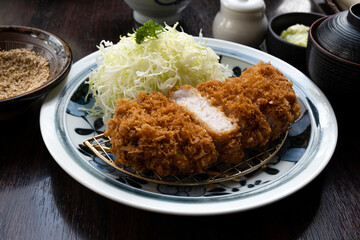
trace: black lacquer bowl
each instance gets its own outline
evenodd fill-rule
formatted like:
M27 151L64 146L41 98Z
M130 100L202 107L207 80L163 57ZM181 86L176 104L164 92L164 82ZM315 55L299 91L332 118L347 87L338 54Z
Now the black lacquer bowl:
M306 57L307 69L310 77L324 92L332 97L338 96L341 97L352 95L360 90L360 4L354 4L349 10L327 17L322 18L313 23L310 29Z
M287 62L306 74L306 47L294 44L289 42L285 40L280 37L281 32L291 26L297 24L302 24L306 26L311 26L313 22L325 16L317 13L295 12L289 12L291 13L286 13L276 16L270 20L266 36L266 48L267 52Z
M30 49L48 59L50 70L50 75L47 82L38 88L20 95L0 100L0 120L10 119L19 115L26 111L35 101L46 94L66 78L71 68L73 58L71 49L65 41L56 35L40 29L21 26L0 26L0 51L21 48Z

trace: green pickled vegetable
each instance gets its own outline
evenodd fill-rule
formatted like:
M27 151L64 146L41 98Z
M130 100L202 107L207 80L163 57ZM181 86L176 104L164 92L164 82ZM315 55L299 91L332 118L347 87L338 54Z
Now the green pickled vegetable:
M308 37L309 27L302 24L296 24L291 26L282 32L280 35L281 38L291 43L306 47L307 45Z

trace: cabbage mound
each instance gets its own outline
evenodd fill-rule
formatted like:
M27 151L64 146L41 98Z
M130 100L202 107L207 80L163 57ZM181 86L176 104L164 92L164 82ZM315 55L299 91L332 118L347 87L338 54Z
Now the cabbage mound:
M134 99L138 96L139 92L144 92L148 94L154 91L158 91L166 95L175 86L179 86L187 84L194 86L201 82L211 79L223 80L231 74L230 70L219 62L219 56L203 42L201 31L200 34L200 43L197 43L193 37L182 31L176 31L176 23L172 28L166 24L162 32L158 33L156 38L149 38L144 40L141 44L137 44L135 40L135 33L130 33L125 37L120 37L120 41L116 44L106 41L101 41L98 47L100 52L100 56L97 61L98 68L92 71L89 77L89 91L95 99L95 106L90 110L90 114L102 114L104 123L107 123L113 114L116 106L116 100L120 98Z

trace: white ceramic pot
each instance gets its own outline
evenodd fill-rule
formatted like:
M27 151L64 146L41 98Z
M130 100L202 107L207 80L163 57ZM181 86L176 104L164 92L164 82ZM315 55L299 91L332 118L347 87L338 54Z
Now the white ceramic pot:
M220 10L214 18L213 27L213 35L215 38L232 41L253 47L258 47L264 40L268 25L268 21L265 15L265 4L263 0L221 0Z
M143 24L149 20L152 20L161 24L168 23L166 24L171 25L179 21L181 12L184 10L191 0L124 0L133 10L133 14L134 18L138 23Z

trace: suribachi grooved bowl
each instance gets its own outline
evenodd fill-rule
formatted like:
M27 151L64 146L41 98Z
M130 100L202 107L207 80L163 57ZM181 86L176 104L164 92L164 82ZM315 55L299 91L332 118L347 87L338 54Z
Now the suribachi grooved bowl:
M24 48L32 50L44 57L49 61L50 75L47 82L41 86L33 90L20 95L0 100L0 120L10 119L19 115L26 111L32 104L35 100L43 96L55 87L66 78L71 68L73 57L71 49L63 39L56 35L40 29L22 26L0 26L0 51L5 50L17 49Z

